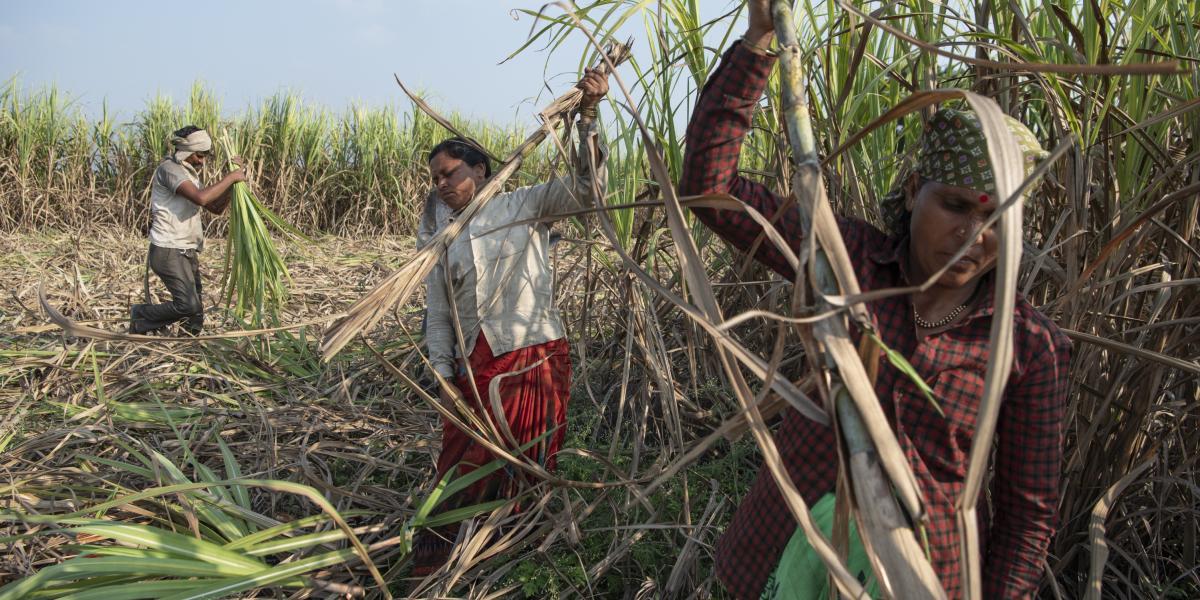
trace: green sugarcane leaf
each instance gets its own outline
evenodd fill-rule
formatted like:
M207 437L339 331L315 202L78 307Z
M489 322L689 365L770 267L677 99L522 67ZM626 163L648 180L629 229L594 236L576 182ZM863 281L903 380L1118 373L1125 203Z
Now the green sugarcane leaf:
M246 554L254 556L267 556L273 554L301 549L346 539L346 533L340 530L335 530L324 531L267 542L248 547L243 550Z
M225 486L219 485L213 485L207 491L221 501L214 502L200 494L198 500L204 504L202 514L219 529L226 540L239 539L249 533L246 522L240 518L234 516L221 507L219 502L237 506L233 497ZM196 461L194 464L203 481L215 484L221 480L212 470ZM209 502L215 506L209 507Z
M96 577L69 582L50 585L30 593L24 597L30 600L51 599L57 600L71 594L101 587L115 585L123 583L129 584L139 581L139 577L124 575Z
M490 512L510 502L510 500L496 500L492 501L465 507L458 508L443 512L428 518L420 523L413 523L412 526L418 526L432 528L459 522L466 520L478 515Z
M216 440L224 462L227 478L232 479L237 479L241 477L240 468L229 447L221 437L217 434ZM245 509L251 510L251 505L248 492L243 486L232 486L230 490L236 504Z
M74 558L60 564L43 568L34 575L0 589L0 600L22 597L32 591L43 588L54 582L66 580L71 581L93 577L117 575L134 575L142 578L165 577L231 577L242 575L239 571L225 566L197 560L188 560L175 558L110 556L97 558Z
M192 508L201 518L204 522L210 525L220 533L227 540L238 539L247 533L239 526L235 520L222 510L214 508L201 497L189 494L188 498L193 498ZM150 450L151 455L159 462L166 471L171 483L191 483L190 479L173 463L160 453L154 450ZM218 480L214 478L206 483L212 483ZM210 493L214 493L211 486Z
M884 353L889 362L909 379L923 394L940 416L945 416L941 408L933 396L933 391L916 370L902 354L891 349L873 332L867 332L870 338Z
M263 569L266 565L255 559L223 548L210 542L149 526L114 523L97 523L73 528L74 530L135 545L168 552L177 556L200 560L235 570L240 574L250 573Z
M193 579L195 580L141 581L130 583L123 583L94 588L59 597L59 600L130 600L157 599L186 590L210 586L217 582L230 581L230 579Z
M92 554L102 556L111 556L133 558L157 558L174 559L179 557L168 552L143 548L137 548L125 546L105 546L90 544L66 545L66 547L79 554L85 555Z
M419 507L413 518L414 523L418 525L424 523L435 508L446 500L503 467L506 462L504 459L497 459L460 477L452 478L457 471L457 466L449 471L438 483ZM525 446L522 451L532 445Z
M193 459L193 466L198 474L198 480L206 482L212 483L222 480L213 471L206 466ZM208 491L221 500L232 504L232 498L224 487L219 485L213 485Z
M192 481L169 459L154 449L149 449L150 455L166 472L170 481L174 483L189 483Z
M355 549L346 548L294 562L283 564L235 579L196 588L174 595L166 596L166 600L207 600L221 598L246 590L270 585L299 576L308 572L356 559Z
M179 407L167 408L159 404L147 403L124 403L112 402L109 407L111 414L119 420L130 422L151 423L166 423L174 421L186 421L197 418L203 414L202 410L189 407Z
M147 468L123 462L86 454L77 455L78 459L96 463L111 467L120 472L125 472L142 476L148 479L153 479L154 475L153 471Z
M453 480L451 478L457 470L457 466L449 471L438 483L418 508L413 518L413 524L420 525L425 523L434 509L447 499L464 490L503 467L507 462L503 459L497 459ZM553 432L547 431L518 448L518 453L523 453L549 436Z
M281 535L287 535L305 528L324 523L332 520L330 516L325 514L317 514L285 523L247 535L240 539L226 544L225 548L232 550L250 547ZM353 510L342 513L344 517L362 516L376 514L371 511L363 510Z
M227 271L225 301L233 307L236 314L240 316L250 315L251 326L260 326L265 315L277 314L278 309L286 300L286 288L283 281L291 282L290 275L281 256L271 240L268 224L280 225L284 223L263 205L243 181L233 185L233 211L230 218L230 234L227 248L230 259ZM237 302L231 301L236 293Z

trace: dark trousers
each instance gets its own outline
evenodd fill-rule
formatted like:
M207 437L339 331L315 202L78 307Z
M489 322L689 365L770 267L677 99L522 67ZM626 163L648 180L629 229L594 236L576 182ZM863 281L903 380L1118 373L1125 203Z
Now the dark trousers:
M171 295L171 301L157 304L136 304L131 309L131 321L130 332L143 333L160 329L182 320L184 329L193 334L199 334L203 325L202 285L197 251L159 247L151 244L148 257L149 267L165 284Z

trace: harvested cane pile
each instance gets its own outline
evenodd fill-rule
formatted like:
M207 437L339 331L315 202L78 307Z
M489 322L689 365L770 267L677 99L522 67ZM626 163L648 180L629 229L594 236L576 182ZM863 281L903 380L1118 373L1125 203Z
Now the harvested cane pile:
M272 239L268 224L277 232L289 235L300 241L311 242L302 233L284 221L259 201L247 182L236 182L230 189L228 240L225 255L225 273L223 279L223 296L226 304L232 303L233 312L242 317L249 316L251 325L262 325L264 315L273 316L286 299L286 287L291 281L287 268ZM221 141L227 157L241 156L238 150L225 135Z

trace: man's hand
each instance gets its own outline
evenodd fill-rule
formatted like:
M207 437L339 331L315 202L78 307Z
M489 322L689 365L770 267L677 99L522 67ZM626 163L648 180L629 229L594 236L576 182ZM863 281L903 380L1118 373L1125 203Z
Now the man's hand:
M239 167L227 175L226 178L230 180L230 184L238 182L248 182L249 178L248 171L248 161L241 156L231 157L230 162Z
M747 0L749 23L747 31L743 38L747 43L761 49L767 49L774 36L774 26L770 11L770 0Z
M576 87L583 91L583 95L580 104L580 108L590 108L596 106L603 97L607 94L609 87L607 79L607 75L598 69L586 69L584 77L579 82Z

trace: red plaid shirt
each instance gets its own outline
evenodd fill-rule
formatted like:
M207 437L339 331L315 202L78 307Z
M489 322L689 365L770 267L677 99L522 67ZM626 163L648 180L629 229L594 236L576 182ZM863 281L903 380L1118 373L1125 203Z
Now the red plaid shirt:
M989 330L993 309L990 295L953 328L924 337L917 335L908 296L893 297L868 304L875 327L886 344L904 355L932 388L943 417L899 370L882 360L876 391L925 496L929 515L928 532L932 564L950 598L962 597L955 504L963 489L989 351ZM1015 319L1014 363L1001 408L991 486L992 514L983 549L985 598L1027 598L1036 591L1049 541L1055 530L1071 343L1059 329L1022 298L1018 298ZM737 175L741 145L775 60L734 45L703 89L689 127L680 194L729 193L773 219L782 199L763 185ZM796 526L769 473L762 470L717 547L717 573L728 589L741 598L757 598ZM810 505L834 490L837 468L835 440L830 430L789 410L775 435L788 471ZM842 219L841 229L863 291L908 285L903 268L907 241L890 237L863 221ZM696 216L735 247L746 251L762 229L742 212L696 208ZM782 235L798 253L802 234L798 212L790 209L775 222ZM764 242L755 258L791 281L793 274L779 252Z

